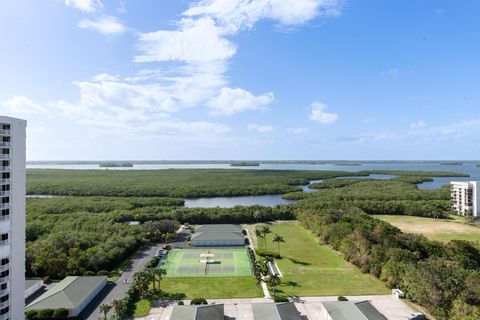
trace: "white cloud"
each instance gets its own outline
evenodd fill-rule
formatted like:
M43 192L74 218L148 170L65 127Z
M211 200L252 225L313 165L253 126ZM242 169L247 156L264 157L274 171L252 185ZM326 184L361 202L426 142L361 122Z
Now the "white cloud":
M84 12L91 13L95 12L100 8L103 6L101 1L99 0L65 0L64 2L66 6L72 7Z
M287 128L286 130L291 133L296 134L300 134L304 133L308 131L308 128L304 128L300 127L301 128Z
M247 127L247 131L249 132L266 133L273 131L273 127L268 125L249 124Z
M418 129L426 127L427 125L423 120L419 120L419 121L414 122L410 124L410 128L413 129Z
M311 110L310 119L319 123L324 124L329 124L334 122L338 119L338 115L333 113L328 113L324 110L328 108L328 106L320 101L316 101L311 104Z
M134 58L136 62L169 61L198 62L202 62L223 61L233 56L236 51L235 45L223 37L221 29L217 27L214 21L210 18L203 18L199 19L182 19L179 23L179 30L171 31L162 30L154 32L141 34L139 38L139 50L144 53Z
M119 80L119 76L117 75L113 75L106 73L100 73L102 74L98 74L93 77L92 76L92 80L96 82L105 81L117 81Z
M79 89L80 99L75 103L62 100L51 102L48 106L62 111L62 115L96 132L112 135L133 135L138 134L156 136L181 138L190 140L207 138L224 134L232 130L227 126L220 123L201 121L183 121L172 116L183 104L180 92L176 91L175 84L169 85L165 83L149 84L134 84L115 81L109 81L91 82L85 81L75 83ZM100 75L99 79L109 78Z
M76 25L80 28L92 30L97 31L103 34L108 35L118 35L124 33L127 29L116 17L110 16L104 16L95 20L87 19L83 19Z
M173 30L162 30L140 34L138 42L139 53L133 60L138 63L155 62L179 62L181 66L172 68L163 74L172 74L165 79L176 82L171 90L175 91L177 97L186 96L182 99L184 104L193 105L206 101L212 115L230 115L246 110L260 110L273 101L273 93L267 93L257 96L242 88L228 88L228 80L226 76L228 62L235 54L237 50L236 46L228 37L244 29L251 29L256 22L262 19L270 19L287 26L303 24L319 15L327 16L340 14L340 0L205 0L195 2L190 8L183 13L183 18L177 21ZM128 78L136 82L145 77L145 74Z
M235 33L244 28L250 29L258 21L262 19L271 19L278 22L282 25L288 26L297 25L305 23L319 15L327 16L338 15L340 12L340 1L336 0L203 0L184 12L184 16L195 17L201 17L206 16L214 18L225 31L231 34Z
M23 96L15 96L10 99L1 103L6 112L9 112L15 114L23 114L44 113L47 111L45 107L42 106Z
M408 130L398 131L372 132L373 133L362 134L352 138L352 141L365 142L367 143L381 141L402 141L410 143L451 142L461 140L465 142L469 141L476 144L480 141L480 131L477 129L480 128L480 119L471 119L471 120L448 124L440 126L427 126L412 128Z
M260 110L266 108L264 107L273 101L274 97L273 93L269 92L258 96L255 96L250 92L240 88L233 88L223 87L220 91L219 95L209 101L210 114L215 115L232 115L239 112L250 110Z

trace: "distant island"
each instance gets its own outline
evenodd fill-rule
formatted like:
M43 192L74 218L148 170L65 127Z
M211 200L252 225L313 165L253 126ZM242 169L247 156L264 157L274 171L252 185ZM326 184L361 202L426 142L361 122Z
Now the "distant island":
M440 162L440 164L445 165L463 165L463 163L461 162L455 161L451 161L453 162Z
M338 166L359 166L363 165L361 163L345 162L344 163L340 162L335 162L337 163L333 163L333 165Z
M230 163L230 166L236 167L249 166L260 166L260 163L258 162L243 161L241 162L234 162Z
M120 161L118 162L103 162L99 164L99 167L107 168L112 167L131 167L135 166L130 162Z

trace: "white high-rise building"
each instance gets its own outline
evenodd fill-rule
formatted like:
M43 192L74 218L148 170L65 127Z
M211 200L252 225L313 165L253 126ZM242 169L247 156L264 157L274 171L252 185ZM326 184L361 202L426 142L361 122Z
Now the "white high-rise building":
M480 217L480 207L478 201L480 198L480 182L476 181L451 181L451 194L452 210L460 215L469 216Z
M1 212L0 219L0 320L24 320L25 265L25 223L26 153L26 121L13 118L0 116L0 208Z

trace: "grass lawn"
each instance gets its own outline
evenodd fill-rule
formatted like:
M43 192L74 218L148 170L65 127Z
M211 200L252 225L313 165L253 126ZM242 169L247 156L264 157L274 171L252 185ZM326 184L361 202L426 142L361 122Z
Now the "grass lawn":
M480 228L475 227L463 224L462 219L448 220L437 220L433 218L429 218L409 216L387 215L375 215L374 217L388 222L402 230L402 232L423 234L423 235L432 240L447 242L451 240L457 240L480 241Z
M320 245L314 236L298 224L292 222L270 225L272 233L268 235L268 250L277 251L277 244L272 242L274 233L283 236L286 242L281 244L281 253L284 258L276 261L283 275L282 284L277 287L277 296L311 296L344 295L388 294L389 291L382 282L371 275L361 273L357 268L343 260L339 254L327 246ZM263 242L260 238L260 246Z
M134 317L138 318L139 317L143 317L148 315L150 311L151 307L151 302L147 300L143 299L141 300L140 300L136 303L135 308Z
M191 299L197 297L208 298L236 298L259 297L263 297L261 289L256 287L254 276L250 276L246 277L200 277L196 278L192 277L168 277L161 280L161 289L169 293L182 293L186 294L186 299Z

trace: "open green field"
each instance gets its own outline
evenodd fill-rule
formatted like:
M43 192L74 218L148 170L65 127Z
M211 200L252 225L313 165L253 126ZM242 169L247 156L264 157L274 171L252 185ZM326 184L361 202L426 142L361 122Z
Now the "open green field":
M432 240L447 242L451 240L455 240L480 241L480 228L478 228L464 224L462 221L457 219L453 220L439 220L431 218L427 218L410 216L380 215L375 215L374 217L390 223L407 233L414 233L421 234Z
M228 248L216 249L206 249L175 249L170 251L165 261L161 263L161 267L167 271L166 277L221 277L244 276L252 276L251 264L246 249L232 249ZM205 263L206 258L202 258L200 254L214 254L213 262Z
M278 296L309 296L387 294L389 291L382 282L371 275L361 273L357 268L343 260L339 254L327 246L320 245L313 235L298 224L292 222L270 225L272 233L268 237L268 248L277 251L277 244L272 242L274 233L283 236L286 242L281 244L281 253L284 259L276 259L277 264L283 276L281 285L277 287Z
M254 276L250 276L248 277L173 277L169 277L162 279L161 286L164 291L171 293L183 293L186 295L185 299L191 299L197 297L201 297L209 299L216 298L238 298L263 297L262 290L256 286Z

